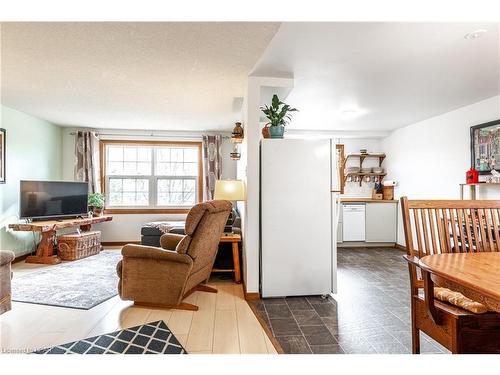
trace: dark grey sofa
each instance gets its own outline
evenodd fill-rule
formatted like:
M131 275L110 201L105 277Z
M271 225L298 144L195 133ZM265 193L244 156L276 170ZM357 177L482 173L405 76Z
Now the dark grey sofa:
M160 247L160 237L164 234L158 227L158 225L167 224L173 227L168 233L185 235L185 229L184 231L185 221L164 221L166 222L158 221L155 222L149 222L144 224L141 228L141 245ZM233 232L241 235L241 221L239 216L234 210L235 216L233 227Z

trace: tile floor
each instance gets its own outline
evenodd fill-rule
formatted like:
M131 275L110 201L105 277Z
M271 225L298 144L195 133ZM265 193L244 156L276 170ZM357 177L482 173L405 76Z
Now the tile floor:
M254 309L268 325L285 353L355 353L360 354L377 353L381 354L398 353L411 353L410 303L408 270L401 251L390 248L358 248L354 249L340 248L338 252L338 294L323 300L320 296L304 297L274 298L254 302ZM421 333L421 353L446 353L447 349Z

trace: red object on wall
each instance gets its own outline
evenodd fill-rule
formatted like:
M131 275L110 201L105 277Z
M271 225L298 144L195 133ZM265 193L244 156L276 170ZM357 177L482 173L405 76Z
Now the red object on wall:
M466 173L466 183L469 184L478 183L478 179L479 175L478 176L478 171L472 167Z

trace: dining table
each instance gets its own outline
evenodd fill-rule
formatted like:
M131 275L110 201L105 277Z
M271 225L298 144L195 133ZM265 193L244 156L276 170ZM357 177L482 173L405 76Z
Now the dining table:
M425 256L419 260L419 265L424 271L428 272L433 283L437 286L445 287L459 292L471 299L487 306L490 311L500 312L500 252L477 252L473 253L444 253Z

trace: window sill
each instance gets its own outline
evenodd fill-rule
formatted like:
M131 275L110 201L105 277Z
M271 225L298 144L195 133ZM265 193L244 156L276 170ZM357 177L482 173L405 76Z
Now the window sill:
M110 208L104 210L104 214L109 215L132 214L187 214L190 210L190 208Z

